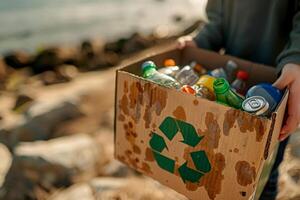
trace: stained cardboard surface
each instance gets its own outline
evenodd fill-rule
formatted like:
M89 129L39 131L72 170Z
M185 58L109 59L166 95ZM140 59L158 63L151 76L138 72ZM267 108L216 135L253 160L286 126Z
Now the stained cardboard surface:
M262 118L194 96L163 87L138 77L141 61L147 57L142 55L127 64L117 73L116 96L115 135L115 154L116 158L133 168L157 180L192 199L234 199L249 199L255 191L265 159L266 145L270 152L277 142L275 138L282 121L286 102L285 99L271 119ZM226 56L220 56L204 50L186 49L182 51L171 48L167 48L157 53L147 53L149 59L159 63L168 58L175 58L179 64L194 58L205 66L216 66L221 65L231 58ZM272 81L276 76L275 71L267 67L236 59L239 64L244 63L251 73L257 73L257 69L261 68L264 73L268 72L267 80ZM270 140L270 130L277 130L272 132L272 136ZM261 81L257 79L250 82Z

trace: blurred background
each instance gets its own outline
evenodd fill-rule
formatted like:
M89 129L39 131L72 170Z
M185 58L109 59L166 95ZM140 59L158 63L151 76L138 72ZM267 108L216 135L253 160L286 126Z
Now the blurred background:
M60 0L1 0L0 5L0 199L11 200L42 200L46 199L57 200L85 200L108 199L121 200L134 199L153 200L172 199L185 200L183 196L131 170L113 158L113 129L115 65L139 51L161 43L174 40L180 36L188 34L199 29L205 20L205 10L206 0ZM300 200L300 139L297 133L290 142L280 173L280 192L277 199L284 200Z

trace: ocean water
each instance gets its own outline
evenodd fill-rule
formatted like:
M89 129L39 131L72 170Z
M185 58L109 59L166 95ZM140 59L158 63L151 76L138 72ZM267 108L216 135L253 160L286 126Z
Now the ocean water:
M136 31L147 32L158 26L168 26L171 31L176 31L181 27L185 26L188 21L195 19L203 19L206 0L0 0L0 53L2 53L16 49L22 49L32 51L47 45L58 44L72 44L86 38L94 38L113 39L118 37L125 36ZM175 15L183 16L183 21L179 23L174 23L172 19Z

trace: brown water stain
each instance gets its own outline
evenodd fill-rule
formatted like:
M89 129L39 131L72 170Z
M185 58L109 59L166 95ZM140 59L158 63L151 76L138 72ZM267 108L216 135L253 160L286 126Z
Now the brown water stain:
M239 149L235 148L234 149L234 153L239 153Z
M174 110L173 115L174 117L175 115L175 118L179 120L186 121L186 116L184 108L181 106L179 106Z
M145 111L143 118L145 122L145 127L149 129L152 118L152 114L154 111L156 115L159 116L161 115L162 110L166 107L167 101L167 93L164 89L154 86L149 83L146 83L144 86L144 92L145 102L146 106Z
M264 134L266 130L266 126L267 122L266 120L257 118L257 116L250 115L247 113L238 110L230 109L232 110L228 110L225 114L223 125L223 132L225 136L229 136L230 131L234 126L234 125L236 121L239 127L241 133L246 133L247 131L252 132L256 131L256 140L257 142L261 142Z
M230 129L233 128L234 124L236 120L236 116L238 111L231 109L233 110L229 110L225 113L223 125L223 132L225 136L229 136Z
M249 185L249 184L253 183L256 177L256 171L255 167L250 165L248 162L244 161L240 161L236 163L235 168L237 175L237 181L240 185L245 186Z
M199 187L197 183L195 183L187 182L186 187L187 190L192 191L196 191L198 188Z
M210 199L215 199L217 195L221 193L222 189L222 182L224 178L223 172L226 166L225 159L224 155L220 153L215 153L212 147L211 149L208 144L209 144L211 139L208 137L204 137L200 143L199 145L194 148L190 148L190 147L185 148L183 157L188 161L188 167L195 168L195 167L190 156L190 152L195 151L203 150L205 151L210 162L212 167L211 171L207 173L201 178L199 184L198 182L197 187L204 187ZM193 185L185 185L188 190L193 191L197 189L195 185L196 184L191 184ZM211 116L207 117L211 119ZM187 183L190 184L192 183Z
M205 137L208 139L207 144L209 148L218 148L219 142L221 135L221 130L218 123L217 119L215 118L213 113L207 112L206 115L205 122L207 130L205 132Z
M152 129L156 130L155 129L157 128L157 126L154 122L152 125Z
M198 100L194 100L193 103L196 107L199 103Z
M154 160L154 158L152 150L150 148L146 148L145 157L145 161L153 162Z
M128 93L128 82L126 81L124 81L124 86L123 84L124 88L123 92L126 94Z
M241 196L245 197L247 194L245 191L240 191Z
M141 170L145 172L147 174L153 174L153 173L150 167L147 163L143 162L142 165Z
M122 122L126 121L125 120L125 116L121 114L118 116L118 120Z
M117 155L117 159L125 163L126 161L126 160L125 156Z
M128 103L128 99L126 95L123 95L123 96L119 102L119 108L121 111L122 112L126 115L129 115Z
M133 145L133 152L137 154L141 154L141 150L137 145Z

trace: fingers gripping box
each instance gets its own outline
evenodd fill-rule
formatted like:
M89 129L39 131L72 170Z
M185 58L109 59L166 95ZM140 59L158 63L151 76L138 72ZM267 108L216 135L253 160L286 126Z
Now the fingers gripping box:
M229 60L234 60L244 70L250 74L250 78L247 83L250 86L262 82L273 82L276 78L275 69L236 58L194 48L186 48L178 51L173 45L167 45L148 50L124 62L117 71L115 106L115 157L125 164L175 190L191 199L214 200L253 199L265 162L271 155L276 144L283 119L288 94L286 93L280 104L270 118L258 117L234 108L224 106L215 102L167 88L141 78L140 66L146 60L152 60L160 66L166 58L173 58L181 65L196 61L209 69L221 67Z

